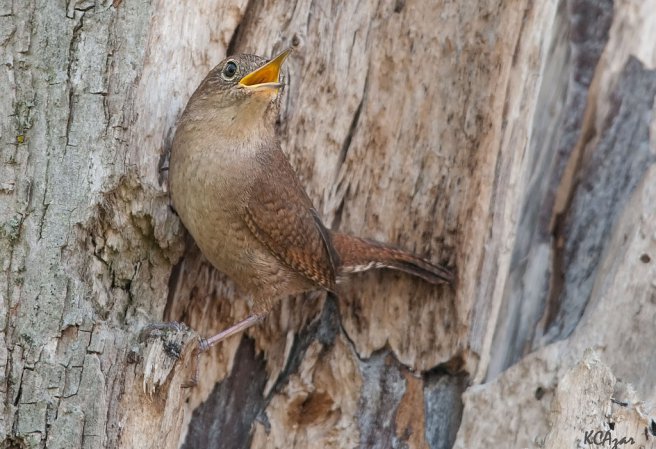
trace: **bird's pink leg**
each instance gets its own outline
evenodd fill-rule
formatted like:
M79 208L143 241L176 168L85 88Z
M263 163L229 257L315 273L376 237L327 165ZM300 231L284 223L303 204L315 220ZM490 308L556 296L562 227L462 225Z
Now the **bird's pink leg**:
M235 334L240 333L261 321L264 317L264 315L250 315L245 319L235 324L229 328L213 336L206 339L200 339L198 346L194 351L192 355L193 359L193 373L192 377L189 381L182 385L183 388L188 388L197 385L198 381L200 365L200 355L216 344Z

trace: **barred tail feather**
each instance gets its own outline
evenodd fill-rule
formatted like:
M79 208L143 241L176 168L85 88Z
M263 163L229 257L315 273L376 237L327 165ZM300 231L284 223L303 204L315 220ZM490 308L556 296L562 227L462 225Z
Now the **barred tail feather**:
M453 274L447 269L429 262L412 254L375 241L360 238L337 232L331 231L331 237L332 243L339 257L340 263L337 274L344 274L360 272L378 268L389 268L405 272L414 276L421 278L430 283L435 284L447 282L451 284L454 280Z

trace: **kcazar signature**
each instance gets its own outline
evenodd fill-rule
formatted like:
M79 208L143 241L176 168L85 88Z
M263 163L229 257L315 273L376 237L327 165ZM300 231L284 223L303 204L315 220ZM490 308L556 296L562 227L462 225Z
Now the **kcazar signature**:
M635 444L635 440L631 437L624 436L620 438L613 436L611 427L611 430L593 430L585 431L584 436L584 443L589 445L602 446L607 446L613 449L618 449L625 445L631 445Z

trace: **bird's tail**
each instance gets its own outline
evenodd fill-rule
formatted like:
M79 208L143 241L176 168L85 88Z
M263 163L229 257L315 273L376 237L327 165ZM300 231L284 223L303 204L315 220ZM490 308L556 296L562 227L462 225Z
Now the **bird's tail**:
M338 275L361 272L377 268L389 268L399 270L421 278L432 284L445 283L453 284L454 275L447 269L429 262L415 255L386 245L376 241L364 239L337 232L331 231L331 240L340 260Z

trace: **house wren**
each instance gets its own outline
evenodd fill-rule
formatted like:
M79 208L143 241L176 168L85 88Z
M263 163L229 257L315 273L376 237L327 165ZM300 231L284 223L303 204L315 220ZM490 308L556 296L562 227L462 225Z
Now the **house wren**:
M174 208L204 255L215 267L229 276L244 291L253 296L252 310L247 318L215 336L201 342L200 351L257 323L284 297L315 289L334 291L340 278L350 273L385 267L403 271L432 283L452 282L453 276L448 270L411 254L380 243L329 230L325 227L282 150L276 134L275 123L279 113L280 69L291 48L269 61L254 55L242 54L227 58L212 69L191 97L181 117L173 140L169 170L170 188Z

